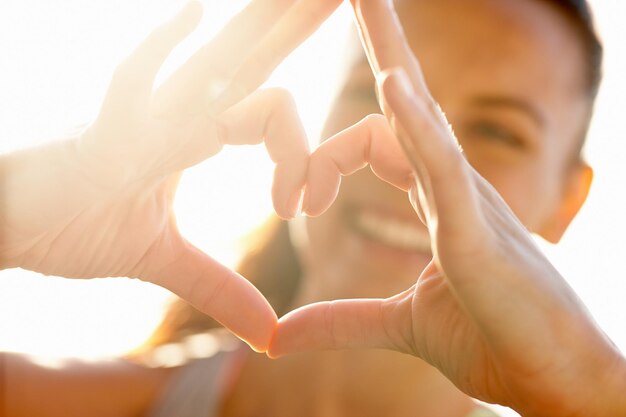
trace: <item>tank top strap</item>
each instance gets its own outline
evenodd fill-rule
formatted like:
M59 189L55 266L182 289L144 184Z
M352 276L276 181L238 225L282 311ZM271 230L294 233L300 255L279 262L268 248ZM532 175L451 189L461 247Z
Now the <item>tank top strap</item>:
M214 415L219 404L223 381L222 377L228 363L229 352L221 352L207 358L195 359L184 366L174 375L171 381L165 389L162 396L156 401L148 417L210 417Z

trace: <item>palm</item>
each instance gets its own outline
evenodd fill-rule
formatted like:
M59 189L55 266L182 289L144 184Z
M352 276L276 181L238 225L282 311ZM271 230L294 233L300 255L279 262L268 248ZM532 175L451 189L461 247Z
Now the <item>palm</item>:
M414 345L411 352L433 364L437 364L439 369L464 392L475 398L497 403L510 403L509 392L515 392L510 385L511 380L501 377L503 371L510 369L510 364L502 363L473 321L462 308L452 293L445 277L431 265L430 270L424 272L415 286L411 305L412 315ZM524 374L524 382L533 384ZM419 345L419 352L414 351Z
M165 240L173 241L179 237L171 218L171 208L174 177L148 185L140 184L115 191L98 202L87 207L70 219L63 219L59 226L50 228L45 241L54 241L54 247L48 249L48 245L34 246L32 251L41 251L37 263L32 265L26 264L25 267L47 274L78 278L106 277L111 276L138 277L143 264L150 264L154 251L149 251ZM72 193L76 194L81 191L74 189Z
M441 274L437 273L430 276L421 276L416 285L412 301L413 333L413 338L421 341L414 343L426 350L420 353L420 356L431 358L433 362L444 364L444 374L450 374L452 381L466 381L470 386L471 390L476 391L477 376L487 372L493 372L487 366L485 346L477 332L475 326L468 320L449 290L446 280ZM455 358L463 357L467 360L459 363Z

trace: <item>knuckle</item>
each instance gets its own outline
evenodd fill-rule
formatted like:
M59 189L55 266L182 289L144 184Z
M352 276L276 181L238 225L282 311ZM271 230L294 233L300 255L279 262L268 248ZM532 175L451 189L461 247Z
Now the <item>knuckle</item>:
M368 115L363 118L363 123L370 124L375 128L379 128L383 127L387 125L387 120L385 116L381 114L375 113L373 113Z
M440 159L440 163L442 168L442 172L444 179L447 177L455 178L459 179L463 178L464 180L468 175L465 160L458 151L451 146L446 146Z
M268 73L268 68L271 68L273 60L271 59L272 54L276 54L276 51L273 51L270 45L266 45L266 47L263 51L263 53L258 53L248 59L246 63L248 67L261 69L261 71L264 75L267 71Z
M290 92L286 89L281 87L275 87L277 88L272 88L266 91L268 98L272 105L280 109L290 109L295 108L296 103L294 98Z
M381 325L386 336L388 346L397 351L404 353L415 355L416 344L413 335L413 324L411 308L411 303L412 293L408 290L405 296L400 299L394 300L387 299L380 307Z
M319 177L320 172L327 172L325 167L327 158L323 151L320 151L319 148L317 150L310 154L308 163L307 168L307 181L311 182L312 180L314 183L318 175ZM311 187L311 184L308 185Z

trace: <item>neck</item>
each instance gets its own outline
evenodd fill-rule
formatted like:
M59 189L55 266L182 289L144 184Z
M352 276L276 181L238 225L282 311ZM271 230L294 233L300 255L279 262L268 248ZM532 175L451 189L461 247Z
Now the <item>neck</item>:
M466 396L460 392L434 369L417 358L388 351L375 350L363 351L331 351L300 354L275 360L271 360L261 355L249 355L232 390L224 397L221 416L253 417L261 414L282 417L298 415L308 417L335 417L352 415L369 416L412 416L416 414L434 416L466 416L476 405Z

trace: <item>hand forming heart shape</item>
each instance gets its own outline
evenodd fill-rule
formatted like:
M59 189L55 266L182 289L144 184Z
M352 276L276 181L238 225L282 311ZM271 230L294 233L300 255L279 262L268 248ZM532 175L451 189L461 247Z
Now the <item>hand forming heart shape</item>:
M180 171L216 154L224 144L266 143L270 155L277 164L273 198L277 213L285 218L295 215L305 178L309 152L305 136L290 95L280 90L267 90L254 93L216 117L209 89L214 80L229 79L247 56L261 46L262 34L282 25L282 10L275 5L263 11L266 1L256 1L237 16L216 38L201 49L153 94L153 81L160 67L169 54L198 24L201 14L201 3L191 2L178 15L151 34L117 69L97 119L79 136L37 148L3 156L0 169L7 173L2 192L9 196L3 208L0 267L21 267L46 274L77 278L125 276L150 281L169 289L192 303L202 311L214 317L258 350L266 350L276 324L276 315L265 299L246 279L221 265L186 241L178 232L172 206ZM235 50L240 54L225 53Z
M265 142L270 155L276 164L273 192L274 207L279 215L287 219L295 215L306 180L309 152L305 135L289 94L277 89L256 91L224 110L211 99L209 87L215 80L228 79L259 49L268 47L258 32L272 32L281 14L277 8L262 13L258 10L267 1L261 0L253 3L241 13L212 41L200 50L153 94L154 78L167 55L198 25L201 9L199 3L191 3L174 18L152 34L117 68L97 119L79 136L3 157L2 168L7 173L6 193L11 196L3 210L3 245L0 249L2 267L21 267L46 274L75 278L112 277L132 277L155 283L169 289L219 321L250 344L255 350L265 351L276 325L276 315L263 296L244 278L215 261L185 240L178 231L173 211L174 194L181 171L215 154L226 144L244 144ZM331 196L308 192L306 198L314 211L329 205ZM239 50L241 54L225 54L224 50ZM226 93L218 102L232 101ZM287 30L294 29L288 21Z
M286 12L275 7L264 10L272 0L257 0L233 20L216 39L199 51L153 95L153 79L168 54L199 22L199 5L192 3L175 18L154 33L117 69L98 119L79 137L32 151L25 151L2 159L2 168L10 173L6 192L17 197L8 201L3 220L2 267L18 266L48 274L76 277L129 276L167 287L225 325L254 348L274 356L316 348L384 347L414 354L436 366L465 392L480 399L506 404L531 415L543 413L557 415L586 409L593 401L582 381L601 381L608 391L617 385L624 368L622 357L598 328L573 292L534 244L525 229L495 191L464 159L447 122L429 93L418 63L410 50L391 6L384 0L354 3L369 58L379 81L385 116L372 115L323 143L311 155L291 99L284 92L272 90L251 93L274 65L338 5L337 1L301 2ZM273 198L277 213L286 218L294 216L304 189L303 210L312 217L323 212L337 196L340 178L369 164L377 176L404 190L430 231L434 258L413 287L389 299L349 300L319 303L294 311L278 321L270 305L249 282L188 243L178 232L171 206L180 171L217 153L223 145L264 142L276 165ZM213 102L204 86L216 79L236 80ZM281 15L286 28L273 26ZM224 54L224 50L239 50L241 54ZM294 29L293 19L302 26ZM297 37L283 36L296 31Z
M603 411L608 415L624 408L618 393L626 380L624 359L598 327L574 292L536 246L529 233L490 184L473 169L464 157L444 115L428 90L418 62L410 49L392 5L384 0L356 1L355 9L369 61L377 77L381 106L392 127L374 118L341 133L315 150L310 158L307 192L318 192L319 201L308 200L304 207L313 214L323 211L336 194L339 174L348 174L368 161L378 176L409 192L411 203L429 230L433 259L410 289L388 299L335 300L305 306L281 318L268 352L270 356L315 349L368 347L392 349L419 357L436 367L463 391L472 397L509 406L524 415L602 415L595 396L582 381L603 381L612 393L611 405ZM583 201L590 177L590 169L582 163L573 176L575 182L564 201L574 206L560 212L573 216ZM557 240L572 217L562 217L556 223L562 225L553 237ZM402 146L402 153L395 144L396 136ZM354 134L359 129L366 129L365 134Z

